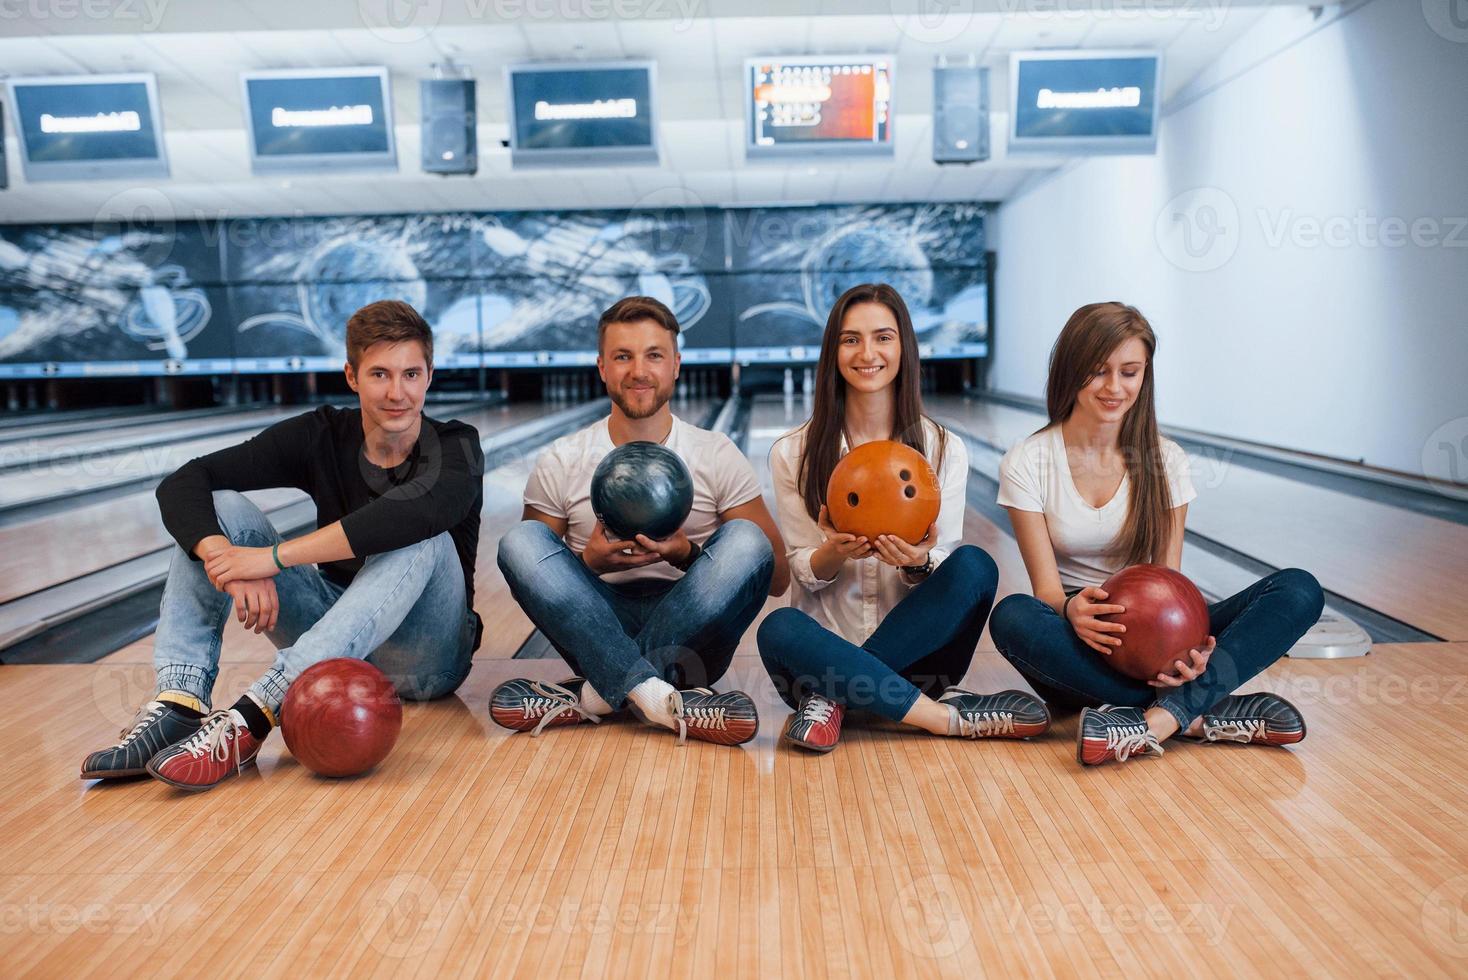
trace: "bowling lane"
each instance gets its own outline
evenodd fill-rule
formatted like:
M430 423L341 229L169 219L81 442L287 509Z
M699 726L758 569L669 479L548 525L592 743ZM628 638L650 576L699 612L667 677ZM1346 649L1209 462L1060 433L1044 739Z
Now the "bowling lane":
M68 462L177 440L258 430L274 422L300 413L300 407L272 407L211 417L186 419L164 418L151 423L114 430L86 430L64 435L34 436L0 445L0 470Z
M92 456L63 452L50 461L32 467L0 473L0 513L8 512L7 525L23 508L71 497L158 480L190 459L242 442L278 420L310 410L309 405L249 412L253 420L245 427L232 426L221 432L223 420L195 421L173 431L165 441L152 440L113 452ZM466 412L457 402L434 407L450 418L483 410L478 408ZM190 425L215 434L189 438Z
M153 491L149 489L0 528L0 604L167 547L172 542L162 525ZM477 409L460 416L485 436L544 415L544 407L534 402ZM247 495L270 514L307 497L293 489L254 491Z
M1468 527L1234 463L1224 454L1206 456L1190 451L1193 479L1200 496L1189 506L1189 529L1274 567L1302 567L1314 573L1326 589L1413 626L1448 639L1468 639L1468 611L1458 599L1459 584L1468 574ZM1039 413L957 396L929 398L929 410L940 419L958 426L1002 451L1040 428L1046 420ZM1363 553L1374 556L1371 562L1361 561Z

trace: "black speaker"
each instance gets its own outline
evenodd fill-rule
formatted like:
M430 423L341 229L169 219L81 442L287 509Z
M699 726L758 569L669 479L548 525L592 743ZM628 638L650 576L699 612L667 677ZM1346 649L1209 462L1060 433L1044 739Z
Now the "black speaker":
M5 147L4 101L0 98L0 190L8 189L8 166Z
M969 163L985 161L990 157L989 114L989 81L987 68L971 67L938 67L934 69L933 137L933 159L936 164Z
M423 172L443 174L473 174L477 172L477 146L475 81L471 79L426 79L421 81L421 151Z

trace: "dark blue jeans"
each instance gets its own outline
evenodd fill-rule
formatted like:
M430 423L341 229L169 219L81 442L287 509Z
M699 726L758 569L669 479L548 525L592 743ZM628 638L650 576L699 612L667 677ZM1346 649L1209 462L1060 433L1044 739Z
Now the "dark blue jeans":
M1177 688L1155 688L1113 670L1101 655L1086 645L1061 615L1035 596L1018 594L1006 597L992 612L991 635L1000 652L1053 708L1077 709L1107 704L1145 708L1155 704L1169 711L1183 728L1285 654L1319 618L1325 601L1320 585L1311 573L1294 568L1277 571L1235 595L1210 606L1210 631L1218 643L1202 676Z
M681 579L612 585L603 582L544 523L530 519L509 530L500 541L497 561L516 600L531 620L579 676L585 676L597 693L613 707L623 706L630 688L656 676L679 688L710 685L726 673L739 640L764 604L775 567L770 542L758 525L742 519L725 523L703 544L704 551Z
M860 647L829 630L802 611L787 607L771 612L756 633L761 657L779 695L793 708L806 693L817 692L847 706L866 709L899 722L923 693L933 697L948 685L959 683L967 671L997 591L998 569L990 556L977 546L965 545L957 549L890 611L869 638Z

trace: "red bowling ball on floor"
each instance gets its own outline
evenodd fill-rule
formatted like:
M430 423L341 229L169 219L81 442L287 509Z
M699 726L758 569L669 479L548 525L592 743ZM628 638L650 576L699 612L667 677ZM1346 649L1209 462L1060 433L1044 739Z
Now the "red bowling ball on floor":
M1207 603L1198 588L1183 574L1165 566L1153 564L1140 564L1127 567L1109 577L1100 587L1108 596L1100 602L1124 606L1126 612L1099 616L1101 620L1120 623L1127 627L1126 633L1112 634L1122 641L1107 658L1108 664L1125 675L1140 680L1154 679L1159 673L1172 673L1175 659L1190 663L1188 652L1206 644L1210 623Z
M379 764L391 752L402 726L402 704L391 682L379 669L366 661L349 658L334 658L310 666L291 684L282 707L281 724L283 737L294 758L321 776L338 777L358 775Z

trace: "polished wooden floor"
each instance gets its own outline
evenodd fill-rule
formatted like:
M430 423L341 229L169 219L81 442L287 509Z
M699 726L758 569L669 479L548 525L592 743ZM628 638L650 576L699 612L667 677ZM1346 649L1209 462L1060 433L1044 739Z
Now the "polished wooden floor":
M476 603L491 625L468 682L450 699L406 706L403 736L387 762L364 778L332 782L310 775L273 736L255 769L207 794L187 795L146 780L103 786L75 778L81 757L114 735L151 691L151 637L92 665L1 667L0 976L562 976L1281 976L1462 976L1468 973L1468 642L1381 646L1361 661L1284 661L1251 684L1289 696L1306 714L1310 737L1290 750L1176 743L1164 757L1091 770L1075 764L1073 716L1033 743L974 743L940 739L857 718L831 756L800 754L776 741L786 717L747 638L724 685L749 690L761 706L761 735L742 749L689 744L623 719L530 737L497 729L485 708L491 690L508 676L563 677L560 661L509 661L529 630L493 565L494 540L515 520L528 461L489 474ZM228 704L269 664L270 644L230 624L215 702ZM971 511L966 535L996 555L1004 593L1027 585L1011 538ZM1022 685L985 637L967 682L980 690ZM758 465L779 420L760 411L749 452Z

